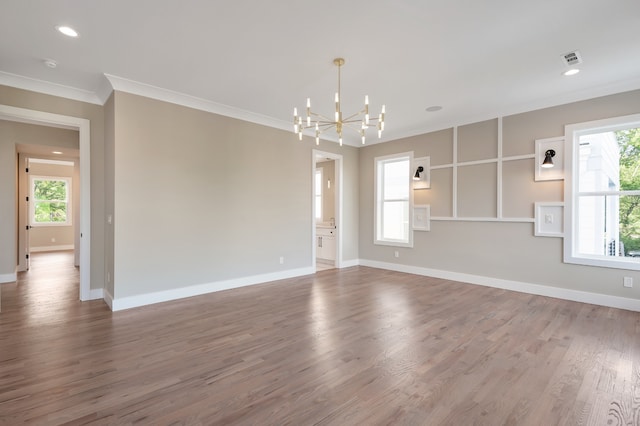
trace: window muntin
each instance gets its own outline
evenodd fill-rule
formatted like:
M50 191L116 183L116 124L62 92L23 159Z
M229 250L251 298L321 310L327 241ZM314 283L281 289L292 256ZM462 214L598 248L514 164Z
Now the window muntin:
M375 243L402 246L412 246L411 217L410 212L412 201L410 186L411 178L410 174L411 154L402 154L395 156L379 157L375 159L376 187L376 198Z
M67 226L72 224L72 217L70 196L71 192L71 182L70 178L56 177L32 176L30 180L31 197L30 202L30 221L32 226Z
M636 115L567 126L567 149L573 154L570 159L566 186L567 194L567 234L565 238L565 262L640 270L640 115Z

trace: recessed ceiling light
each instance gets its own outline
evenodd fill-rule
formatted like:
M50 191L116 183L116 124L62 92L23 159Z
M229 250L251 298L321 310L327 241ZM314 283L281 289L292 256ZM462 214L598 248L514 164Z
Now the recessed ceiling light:
M53 155L54 154L60 155L64 153L60 151L59 151L52 151Z
M78 37L78 35L77 31L72 28L68 26L56 26L57 30L63 34L70 37Z
M575 68L567 70L562 74L565 76L572 76L577 74L581 71L579 69Z
M436 112L442 110L443 107L438 105L434 105L434 106L427 107L426 110L428 112Z

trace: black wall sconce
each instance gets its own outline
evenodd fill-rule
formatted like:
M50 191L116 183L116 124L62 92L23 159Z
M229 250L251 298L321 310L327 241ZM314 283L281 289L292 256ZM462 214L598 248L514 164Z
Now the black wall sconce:
M424 172L424 168L423 166L419 166L416 171L415 176L414 174L413 180L419 181L421 177L420 174L420 173Z
M545 157L541 167L546 168L550 168L554 167L554 164L552 159L555 155L556 154L555 150L550 149L545 152Z

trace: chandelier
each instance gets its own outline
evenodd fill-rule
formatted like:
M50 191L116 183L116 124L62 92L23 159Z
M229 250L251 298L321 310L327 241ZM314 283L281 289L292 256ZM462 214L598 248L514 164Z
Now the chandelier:
M385 105L382 105L381 113L376 117L370 117L369 112L369 98L365 95L364 108L360 111L344 118L341 109L341 88L340 71L345 62L344 58L337 58L332 61L338 68L338 89L334 96L335 104L335 111L333 119L311 111L311 103L310 98L307 98L306 109L306 117L299 116L296 108L294 108L294 133L298 134L300 140L302 140L302 135L304 130L311 129L315 129L315 135L316 145L319 145L320 135L326 131L335 127L336 132L338 136L340 147L343 143L343 129L350 128L359 134L363 145L366 140L366 131L375 124L378 132L378 137L380 139L384 126Z

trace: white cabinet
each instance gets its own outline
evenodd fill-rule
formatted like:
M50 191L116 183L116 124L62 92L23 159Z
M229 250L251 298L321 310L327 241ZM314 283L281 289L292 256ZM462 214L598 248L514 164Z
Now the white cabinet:
M335 260L336 254L335 228L316 228L316 257L321 259L330 260Z

